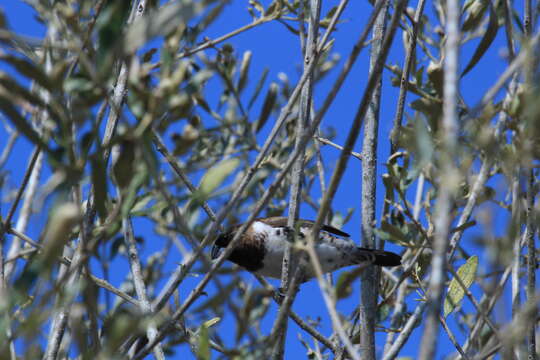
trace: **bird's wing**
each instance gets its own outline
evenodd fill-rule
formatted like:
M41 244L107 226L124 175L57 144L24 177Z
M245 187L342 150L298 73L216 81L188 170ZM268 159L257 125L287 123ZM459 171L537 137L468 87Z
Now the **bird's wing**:
M286 227L288 221L287 217L269 217L267 218L257 219L257 221L260 221L268 225L275 227ZM324 225L320 228L327 232L343 237L350 237L349 234L334 227L328 225ZM301 226L309 228L313 227L314 221L302 219L297 220Z

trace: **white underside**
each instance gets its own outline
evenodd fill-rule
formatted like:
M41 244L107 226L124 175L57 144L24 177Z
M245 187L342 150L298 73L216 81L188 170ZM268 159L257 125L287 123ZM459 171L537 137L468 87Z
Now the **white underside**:
M344 239L335 237L321 230L319 240L315 245L315 248L318 260L321 266L323 273L331 272L345 266L353 265L352 253L356 248L356 244L349 239ZM254 230L258 232L263 232L267 234L265 245L267 251L264 258L264 267L255 273L265 276L275 278L281 278L282 265L285 248L287 241L287 237L282 228L275 228L261 222L254 222ZM305 278L311 278L316 275L310 261L308 261L304 268L305 274ZM309 229L303 228L300 231L306 238L309 234ZM299 251L300 254L305 254L305 251ZM302 239L297 240L302 241Z

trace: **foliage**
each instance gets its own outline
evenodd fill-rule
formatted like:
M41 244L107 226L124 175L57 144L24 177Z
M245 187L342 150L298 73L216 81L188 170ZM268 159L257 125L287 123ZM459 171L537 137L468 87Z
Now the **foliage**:
M157 359L177 352L197 358L268 358L277 344L262 320L276 317L272 303L282 301L267 284L257 287L236 267L211 263L207 251L219 227L239 223L255 212L263 216L286 215L290 200L295 150L304 155L300 202L313 213L318 213L328 184L344 174L329 175L336 165L323 156L323 144L344 150L333 142L338 124L330 122L298 134L297 123L312 124L327 112L313 95L302 108L293 75L280 74L280 81L269 81L270 69L254 74L254 51L237 51L236 36L270 24L283 27L306 48L308 28L319 22L319 40L328 32L328 42L319 45L312 74L306 75L316 92L334 102L333 86L341 86L338 75L346 65L367 42L360 41L345 62L334 52L334 42L352 39L335 28L350 15L338 6L324 10L319 19L309 18L311 0L248 1L252 23L219 37L208 39L208 30L227 10L227 1L55 1L28 2L45 30L44 38L31 38L13 31L11 14L0 11L0 114L6 135L0 159L0 183L2 187L0 301L0 354L14 358L142 358L151 351ZM528 26L539 9L511 10L504 1L469 0L463 4L459 29L450 28L447 2L433 1L434 16L409 8L399 15L397 25L403 36L403 64L392 64L384 57L383 94L393 86L402 89L399 100L408 101L403 118L396 109L392 133L378 135L380 144L390 137L394 151L384 160L368 161L365 154L352 154L366 167L384 163L386 172L378 184L385 193L375 200L382 206L374 231L380 245L389 244L403 255L403 267L381 271L376 306L378 329L387 332L383 359L395 358L405 343L449 338L457 351L472 356L498 353L536 356L534 346L539 296L535 288L538 169L540 154L538 36ZM355 311L340 313L335 303L357 295L363 272L354 267L343 272L327 290L319 278L335 333L320 335L320 324L291 312L290 317L300 325L299 342L309 358L351 357L362 337ZM475 72L496 55L493 44L501 37L507 37L505 73L484 80L483 87L493 86L475 104L460 95L463 88L476 86ZM449 69L449 31L458 31L463 69ZM434 311L441 331L420 334L424 311ZM504 294L512 294L511 317L492 317ZM331 210L326 219L339 228L357 213ZM17 144L33 149L26 167L9 165L23 160ZM152 236L138 233L138 224L150 224ZM454 99L447 99L453 79L459 79ZM399 0L388 9L387 18L407 2ZM374 92L369 90L353 98L359 105ZM453 101L456 117L447 120ZM387 41L392 50L401 47L396 41ZM384 44L383 39L374 35L373 43ZM306 133L311 141L299 146ZM441 230L441 215L449 224ZM209 281L215 292L204 290ZM404 61L410 46L410 64ZM503 339L503 330L515 335Z

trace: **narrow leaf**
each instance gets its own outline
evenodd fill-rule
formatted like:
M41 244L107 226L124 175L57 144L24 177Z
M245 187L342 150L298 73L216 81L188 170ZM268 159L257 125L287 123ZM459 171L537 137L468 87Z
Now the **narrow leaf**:
M352 284L360 275L364 269L363 267L358 267L350 271L343 272L339 277L337 281L335 291L337 299L341 299L349 297L352 293Z
M145 44L150 40L158 36L167 35L177 27L185 24L201 11L202 5L198 2L194 2L187 0L180 0L171 2L163 6L158 10L147 14L137 19L128 29L125 39L125 50L128 54L134 52L140 47Z
M203 325L200 329L198 333L197 359L200 360L210 360L210 347L208 329L207 327Z
M481 59L492 43L496 36L498 31L498 23L497 16L490 2L489 7L489 21L488 26L481 41L471 59L461 75L461 77L465 76L478 62Z
M258 97L267 77L269 70L268 68L265 68L258 82L251 98L249 101L248 105L248 109L250 109L251 108Z
M241 62L240 70L240 74L237 86L238 92L241 93L243 89L244 89L248 79L248 74L251 61L252 53L251 51L246 51L243 55L242 64Z
M101 220L107 218L107 213L106 204L108 196L107 179L107 173L106 166L102 157L97 154L93 155L95 156L91 156L91 176L94 194L94 198L96 209Z
M448 316L462 300L465 294L465 290L457 280L453 278L450 283L447 295L444 302L444 317ZM457 274L467 289L471 286L475 278L478 264L478 256L473 256L468 259L466 263L464 264L458 269Z
M220 321L222 319L219 317L215 317L211 319L204 322L202 326L207 327L205 328L209 328L211 327Z
M0 56L0 59L5 61L9 63L21 74L32 80L37 82L41 86L49 90L53 90L57 87L40 67L29 61L25 59L14 56L3 52Z
M255 125L255 131L258 132L260 131L268 119L276 102L277 98L278 87L276 83L272 83L264 101L259 118Z
M225 179L227 177L236 169L240 162L240 160L236 158L232 158L230 159L224 160L208 170L205 174L201 180L200 185L198 191L203 198L207 198L218 186L220 186Z
M389 240L396 243L401 244L407 243L408 239L406 235L396 226L391 224L386 221L382 221L381 226L379 231L381 231L389 235Z
M0 109L17 129L21 133L29 140L36 145L41 147L50 153L52 152L44 141L36 131L32 127L23 116L19 114L18 110L13 106L13 102L8 97L4 97L4 89L0 86Z

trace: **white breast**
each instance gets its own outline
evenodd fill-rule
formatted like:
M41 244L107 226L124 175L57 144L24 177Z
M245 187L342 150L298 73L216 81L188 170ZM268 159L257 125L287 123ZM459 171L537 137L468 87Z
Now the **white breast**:
M258 221L253 223L253 230L257 232L264 232L266 236L265 241L265 245L266 253L263 261L264 265L257 273L261 275L280 279L281 273L283 257L287 241L287 235L283 228L275 228Z
M266 252L264 259L264 266L257 273L261 275L280 279L281 277L283 256L287 242L287 235L283 228L274 228L266 224L259 222L254 222L254 230L257 232L264 232L266 236L265 242ZM352 240L337 238L325 232L321 232L320 241L316 243L315 247L323 272L324 273L333 271L344 266L351 265L350 253L356 246ZM311 266L308 266L305 274L308 279L314 276L314 271ZM309 235L309 229L301 227L300 231L304 238ZM302 240L302 237L297 240Z

